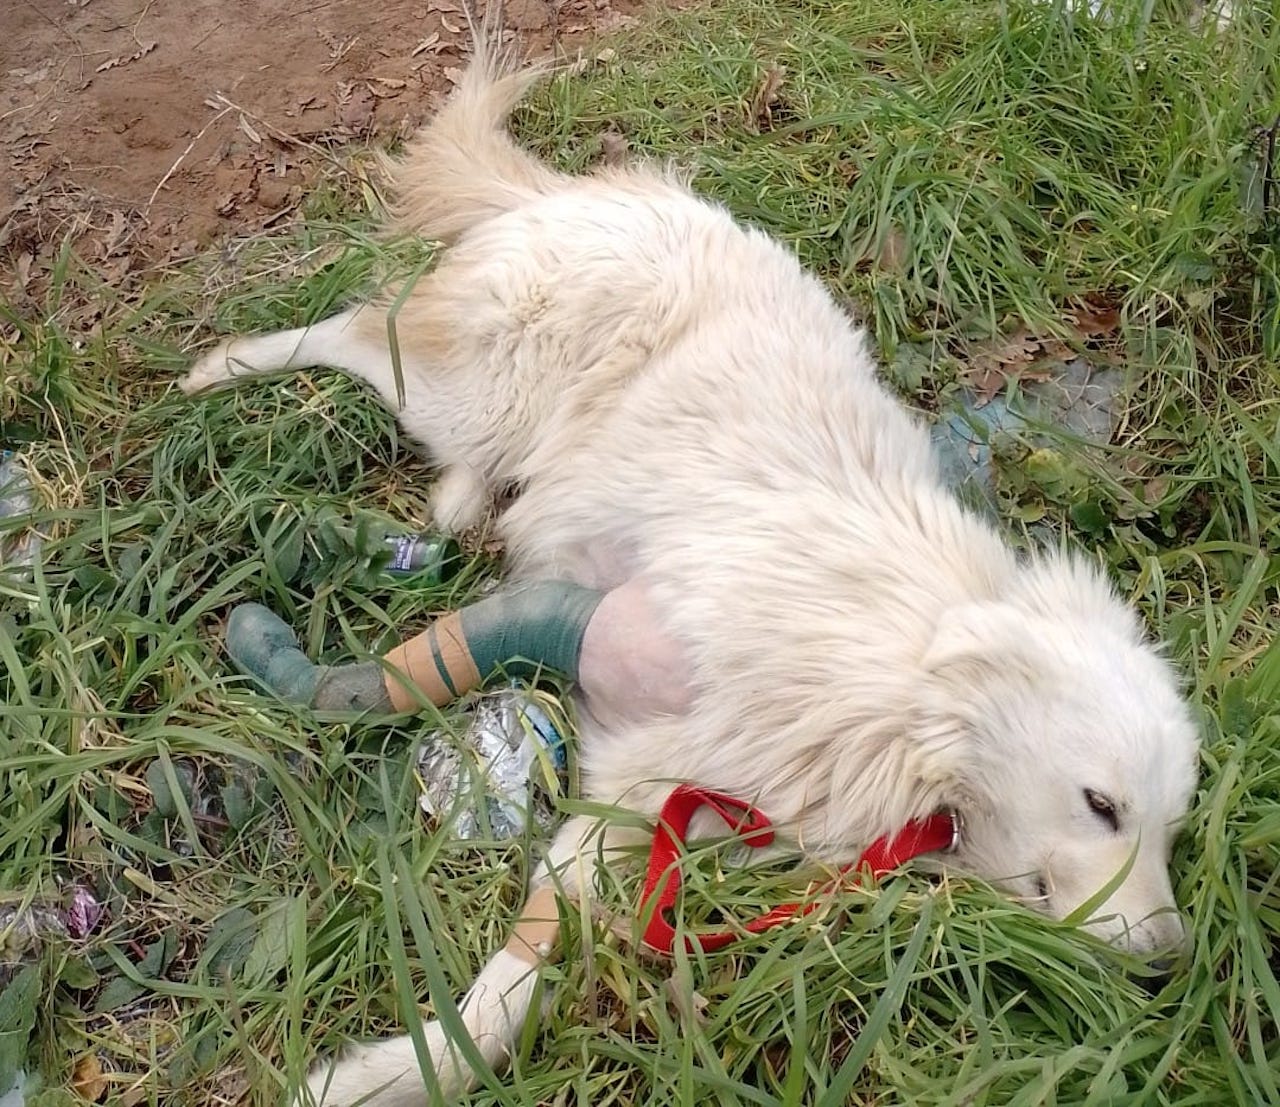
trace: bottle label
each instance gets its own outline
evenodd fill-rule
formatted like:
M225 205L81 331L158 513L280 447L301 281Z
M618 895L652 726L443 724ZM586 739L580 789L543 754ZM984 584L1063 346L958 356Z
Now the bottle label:
M411 571L414 548L416 541L416 536L401 536L393 538L388 537L387 542L393 546L393 551L391 560L387 567L392 572L406 572Z

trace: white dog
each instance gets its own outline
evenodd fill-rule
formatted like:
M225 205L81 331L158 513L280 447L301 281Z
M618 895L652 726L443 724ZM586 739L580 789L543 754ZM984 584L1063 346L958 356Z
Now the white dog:
M498 522L518 577L640 589L687 664L688 710L631 718L599 708L582 721L581 754L587 796L655 816L676 779L755 801L789 840L827 863L852 862L872 839L945 807L962 814L963 840L948 861L1061 918L1114 882L1090 927L1141 952L1179 946L1185 939L1167 872L1169 849L1196 782L1197 737L1174 675L1099 574L1078 559L1048 555L1022 560L942 487L924 428L878 385L867 340L787 249L696 196L674 175L650 169L610 170L567 178L516 148L504 120L530 81L481 47L453 99L390 169L393 229L449 244L440 265L419 280L396 318L406 397L399 405L387 340L387 301L354 308L308 329L231 340L200 359L183 384L191 392L243 375L331 365L368 382L444 468L433 501L439 523L457 528L482 518L492 489L514 482L521 494ZM359 1047L311 1076L310 1092L327 1104L428 1102L413 1045L409 1036ZM538 993L531 959L507 947L487 964L462 1006L465 1025L489 1064L500 1064ZM591 893L580 845L598 829L578 818L565 825L534 884ZM425 1026L434 1075L448 1096L473 1078L435 1021Z

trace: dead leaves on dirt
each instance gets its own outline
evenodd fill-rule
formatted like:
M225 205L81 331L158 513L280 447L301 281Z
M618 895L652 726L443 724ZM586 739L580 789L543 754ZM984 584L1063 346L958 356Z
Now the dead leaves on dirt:
M979 343L968 348L960 378L976 398L978 407L984 406L1005 390L1011 381L1045 381L1053 374L1046 368L1036 369L1042 363L1067 359L1074 356L1069 346L1052 337L1034 335L1024 327L1015 332Z
M372 131L377 99L366 81L357 82L339 82L337 89L338 118L339 124L354 136L365 137Z
M155 40L140 44L139 49L126 56L116 56L105 61L97 66L93 72L101 73L113 68L127 65L145 56L155 49L158 44Z
M1037 383L1052 380L1058 366L1077 357L1080 347L1104 345L1118 333L1121 323L1119 310L1111 305L1084 299L1071 303L1063 313L1062 321L1071 340L1067 341L1052 335L1034 333L1026 327L1020 327L1011 333L967 345L961 353L961 381L976 398L976 407L981 408L1001 394L1013 382Z

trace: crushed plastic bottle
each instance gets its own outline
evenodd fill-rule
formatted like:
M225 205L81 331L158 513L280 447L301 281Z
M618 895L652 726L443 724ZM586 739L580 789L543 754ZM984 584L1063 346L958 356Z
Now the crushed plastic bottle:
M1025 383L1013 401L1003 394L981 401L971 392L962 392L958 399L931 427L931 436L945 481L975 506L995 509L995 477L992 444L1001 434L1025 435L1035 439L1045 427L1092 445L1108 443L1115 427L1124 377L1118 369L1094 367L1080 358L1058 365L1050 378Z
M556 779L565 767L564 740L532 690L516 684L477 701L467 732L460 743L439 731L429 735L419 756L420 806L425 813L441 822L454 837L473 840L487 833L480 812L470 800L479 788L483 793L488 829L496 839L518 838L529 824L531 813L535 824L542 832L550 829L552 818L549 796L557 791Z
M17 570L25 574L35 563L41 549L41 538L30 526L25 530L15 530L3 525L5 519L19 519L30 516L35 506L35 497L28 474L13 451L0 448L0 570Z
M0 1107L24 1107L26 1100L26 1092L27 1076L25 1070L19 1069L12 1075L10 1086L6 1089L0 1086Z

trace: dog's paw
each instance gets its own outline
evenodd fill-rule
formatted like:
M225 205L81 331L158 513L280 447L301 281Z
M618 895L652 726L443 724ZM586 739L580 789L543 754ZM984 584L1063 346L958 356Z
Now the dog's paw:
M463 463L446 467L431 489L429 496L433 521L435 525L450 533L459 533L482 522L489 506L488 489L483 479L475 470Z
M307 1075L306 1094L298 1096L292 1107L350 1107L356 1103L374 1106L391 1101L392 1089L408 1095L409 1089L400 1086L399 1076L420 1087L422 1083L415 1064L397 1075L394 1066L389 1070L382 1043L348 1045L339 1056L319 1061Z
M179 382L179 387L185 395L192 396L215 386L228 380L233 374L230 350L232 339L226 339L200 356L193 366Z
M338 1056L318 1062L308 1075L305 1094L300 1094L292 1107L355 1107L426 1107L432 1100L425 1086L412 1038L405 1035L400 1037L346 1046ZM470 1070L455 1060L442 1027L434 1020L422 1024L440 1093L447 1102L453 1100L469 1086Z

